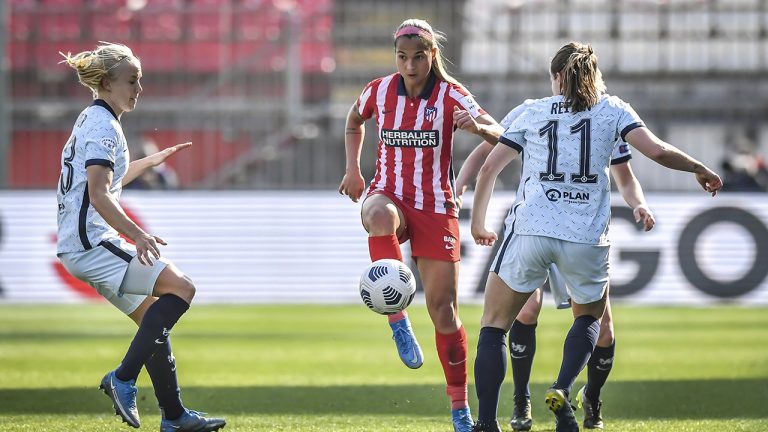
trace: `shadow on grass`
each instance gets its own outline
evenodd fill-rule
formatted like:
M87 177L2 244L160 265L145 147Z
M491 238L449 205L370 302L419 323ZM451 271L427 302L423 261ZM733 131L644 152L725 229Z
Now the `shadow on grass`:
M319 387L297 386L233 387L188 387L181 392L187 406L219 414L318 414L439 416L444 414L448 405L442 386L416 385L412 386L335 386ZM628 419L691 419L766 418L765 402L768 398L768 380L747 380L609 382L603 393L606 417ZM111 408L108 399L95 388L63 388L59 389L0 389L0 414L74 414L103 413ZM156 412L156 402L150 388L139 388L139 405L142 412ZM532 388L534 416L547 414L542 400L546 385L536 383ZM511 390L509 386L504 389L499 415L504 419L511 411ZM475 408L474 389L469 389L473 399L471 405Z

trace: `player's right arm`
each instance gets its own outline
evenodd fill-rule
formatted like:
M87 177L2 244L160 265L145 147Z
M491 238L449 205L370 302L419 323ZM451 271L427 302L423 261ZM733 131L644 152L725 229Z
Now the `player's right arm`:
M638 223L642 223L645 231L650 231L655 224L655 219L645 200L643 189L634 174L630 165L629 161L610 166L611 173L616 183L618 189L625 201L633 210L634 219Z
M665 142L656 136L649 130L645 127L637 127L628 132L623 139L646 156L663 166L677 170L691 172L695 174L697 182L701 185L703 189L715 196L722 187L722 181L716 173L697 160L672 145Z
M507 165L519 155L518 150L505 144L495 146L486 159L479 171L475 192L471 218L471 233L477 244L481 245L492 246L498 237L496 233L486 228L485 224L486 220L487 208L492 194L496 179L503 168Z
M356 101L350 109L346 119L345 140L346 170L338 190L340 194L349 196L356 203L362 195L365 188L365 181L362 175L360 167L360 161L361 153L365 131L364 122L365 121L358 111L358 104Z
M88 196L91 204L107 223L120 233L132 240L135 244L139 261L146 265L152 265L150 253L156 258L160 258L160 252L157 243L166 244L162 239L148 234L129 218L110 191L110 187L113 181L113 171L108 167L97 165L89 165L87 170Z

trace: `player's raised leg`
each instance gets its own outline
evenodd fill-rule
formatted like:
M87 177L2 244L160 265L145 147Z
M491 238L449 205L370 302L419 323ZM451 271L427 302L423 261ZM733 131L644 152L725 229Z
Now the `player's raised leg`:
M401 211L392 200L382 194L375 194L365 199L363 204L362 215L363 225L369 233L368 241L371 260L390 259L404 261L397 236L404 231L404 217ZM408 368L415 369L420 367L423 363L423 353L417 340L406 311L402 311L388 316L388 320L400 359Z
M141 369L158 348L158 345L164 344L171 330L180 317L187 311L195 293L195 288L191 281L172 264L168 263L157 278L153 294L159 298L149 306L143 316L137 332L127 352L118 368L107 373L101 383L101 388L112 400L118 414L131 426L139 427L138 412L136 408L136 391L135 382ZM136 281L151 279L154 272L153 266L149 266L139 263L137 258L133 258L128 268L123 285L125 286L140 285ZM132 294L130 288L125 292ZM153 265L161 265L158 261Z

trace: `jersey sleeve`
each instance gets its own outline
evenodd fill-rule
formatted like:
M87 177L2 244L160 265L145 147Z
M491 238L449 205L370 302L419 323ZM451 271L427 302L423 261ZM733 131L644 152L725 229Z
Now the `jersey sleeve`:
M458 107L469 112L472 117L475 118L488 113L478 105L470 93L463 87L459 85L452 84L449 91L449 96L456 101Z
M526 105L525 103L515 108L506 115L502 122L508 121L508 124L502 124L502 126L506 127L505 131L500 137L499 142L513 148L522 154L525 144L525 131L523 117L525 117Z
M375 97L372 96L375 80L366 85L364 89L359 97L357 101L357 108L359 113L364 120L366 120L372 117L375 111Z
M619 141L613 151L611 158L611 165L615 165L623 163L629 161L632 157L630 147L627 143L623 141Z
M510 111L499 123L502 127L507 128L511 125L514 120L522 114L528 104L529 104L533 101L529 99L524 102L524 103L519 105Z
M636 128L645 126L643 122L639 116L629 104L620 100L619 101L619 119L617 123L617 131L622 140L625 140L626 134Z
M85 167L95 165L104 166L113 169L115 164L119 139L117 133L114 129L101 129L103 130L93 131L97 133L90 134L86 137L85 162Z

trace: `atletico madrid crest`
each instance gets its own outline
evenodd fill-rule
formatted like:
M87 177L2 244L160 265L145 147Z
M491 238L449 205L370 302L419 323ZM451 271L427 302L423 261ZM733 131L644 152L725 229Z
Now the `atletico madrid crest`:
M425 120L430 122L435 120L437 113L437 108L435 107L425 107L424 116Z

